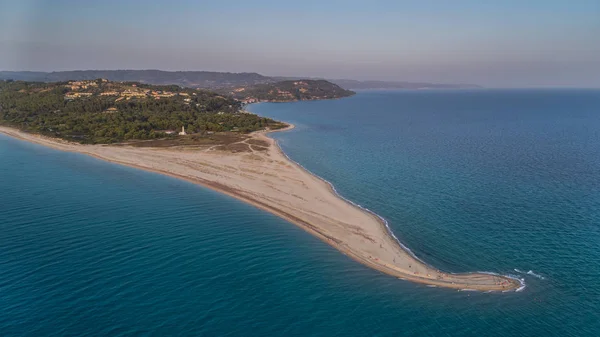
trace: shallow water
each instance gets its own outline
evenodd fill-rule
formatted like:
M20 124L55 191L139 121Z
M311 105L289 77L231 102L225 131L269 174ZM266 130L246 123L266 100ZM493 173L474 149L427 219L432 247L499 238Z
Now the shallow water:
M115 165L77 154L61 152L0 136L0 329L0 336L83 335L283 335L287 336L508 335L557 335L586 336L600 334L600 135L600 91L472 91L364 92L345 100L253 105L251 111L296 123L296 130L274 134L290 157L335 184L341 194L387 218L396 235L420 257L438 267L454 272L480 270L514 274L526 280L527 288L521 293L489 294L432 288L394 279L356 263L300 229L276 217L218 193L168 177Z

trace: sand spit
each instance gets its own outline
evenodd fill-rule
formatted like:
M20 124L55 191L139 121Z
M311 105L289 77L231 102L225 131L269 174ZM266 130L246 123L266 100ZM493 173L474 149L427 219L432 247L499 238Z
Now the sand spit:
M354 259L374 269L399 278L425 284L462 290L497 291L515 290L523 287L519 280L489 273L471 273L457 274L442 272L422 262L401 246L388 230L383 219L339 197L329 183L313 175L286 157L273 139L266 136L266 132L255 132L250 139L268 142L268 148L235 153L217 150L213 147L204 149L182 148L157 148L101 145L80 145L61 140L23 132L10 128L0 126L0 132L13 137L61 150L81 153L115 163L168 175L202 185L244 201L294 223Z

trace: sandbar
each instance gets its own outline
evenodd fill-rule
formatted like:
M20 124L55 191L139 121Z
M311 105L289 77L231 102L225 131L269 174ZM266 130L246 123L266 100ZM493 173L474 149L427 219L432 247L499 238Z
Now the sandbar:
M309 172L296 163L288 159L274 139L267 136L269 130L252 133L250 139L267 146L250 146L251 152L240 152L222 151L215 147L203 148L176 147L162 148L104 145L84 145L24 132L12 128L0 126L0 132L9 136L65 151L77 152L115 163L180 178L209 188L241 200L278 216L302 228L353 259L367 266L394 277L427 285L464 290L495 291L515 290L523 287L519 280L506 276L488 273L453 273L441 271L422 261L401 245L388 229L384 220L375 214L363 209L340 197L329 183ZM294 127L290 125L286 130Z

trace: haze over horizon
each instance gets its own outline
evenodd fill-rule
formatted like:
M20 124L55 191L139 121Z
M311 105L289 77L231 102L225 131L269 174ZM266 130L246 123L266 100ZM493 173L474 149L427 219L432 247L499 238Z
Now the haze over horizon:
M171 1L167 6L139 1L98 1L91 3L35 0L12 2L0 0L0 70L53 71L99 69L141 69L255 72L270 76L302 76L338 79L379 80L448 83L469 83L492 87L564 86L575 87L600 87L600 1L505 1L497 3L463 0L451 2L435 1L346 1L313 1L293 2L260 0L256 1L221 1L217 2Z

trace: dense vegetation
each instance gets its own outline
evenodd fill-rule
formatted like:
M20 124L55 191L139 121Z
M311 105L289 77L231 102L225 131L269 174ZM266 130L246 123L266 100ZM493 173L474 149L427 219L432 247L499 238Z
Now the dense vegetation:
M337 85L325 80L287 80L274 83L266 84L260 84L228 90L227 93L238 99L247 101L250 100L279 102L306 100L331 99L350 96L356 94L352 91L343 89Z
M269 127L280 128L284 124L251 114L239 112L242 104L234 99L203 90L184 89L177 86L155 86L136 83L119 83L98 80L89 82L89 86L73 89L72 82L47 83L12 81L0 81L0 124L9 125L24 130L84 143L112 143L135 139L151 139L176 136L167 134L170 130L179 131L185 125L187 133L214 131L226 131L249 132ZM75 94L87 95L82 97L70 98ZM163 95L157 99L153 94Z

